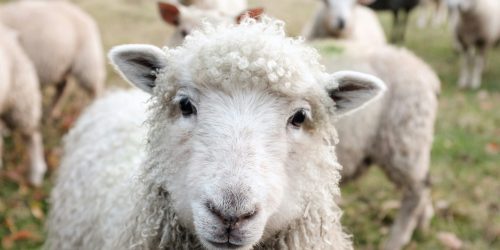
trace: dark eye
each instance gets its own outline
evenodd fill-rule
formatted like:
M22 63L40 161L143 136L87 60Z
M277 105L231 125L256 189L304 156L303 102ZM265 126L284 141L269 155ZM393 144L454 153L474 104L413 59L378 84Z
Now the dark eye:
M186 117L196 113L196 110L189 99L190 98L185 97L180 100L179 105L182 115Z
M306 118L306 111L302 109L299 109L294 115L290 117L289 122L292 125L298 128L299 127L305 122Z
M184 37L185 37L189 34L188 31L184 30L181 30L181 36Z

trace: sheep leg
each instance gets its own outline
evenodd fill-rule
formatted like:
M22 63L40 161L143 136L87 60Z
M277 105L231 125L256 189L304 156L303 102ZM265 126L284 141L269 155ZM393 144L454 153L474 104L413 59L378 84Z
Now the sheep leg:
M28 146L31 164L30 175L29 179L31 184L35 186L41 186L45 172L46 172L47 168L44 158L43 146L41 133L37 131L24 136Z
M384 249L389 250L398 250L403 248L410 240L414 230L418 225L424 227L428 225L433 214L432 205L430 199L430 188L422 186L418 188L407 188L404 192L400 210L394 224L391 229L388 241L384 244Z
M405 10L402 17L402 21L400 29L399 39L399 42L404 42L405 38L406 29L408 21L409 13L410 10Z
M393 10L393 25L391 33L391 43L397 43L398 39L399 21L399 13L397 10Z
M485 63L485 49L482 47L476 49L476 52L473 59L472 58L474 67L473 65L471 76L470 86L472 89L476 89L480 87L481 82L482 78L482 74L484 69Z
M462 54L463 56L460 76L459 79L458 85L460 88L464 88L468 86L470 81L471 81L471 70L473 66L474 68L474 51L470 47L468 48L464 48Z
M52 118L59 118L62 112L61 109L62 109L61 104L62 106L63 95L64 97L67 84L67 80L66 78L60 82L56 84L56 92L51 106L50 113Z

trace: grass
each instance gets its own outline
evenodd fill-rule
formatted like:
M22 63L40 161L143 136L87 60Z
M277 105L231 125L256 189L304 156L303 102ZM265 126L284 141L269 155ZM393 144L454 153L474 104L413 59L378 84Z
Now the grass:
M490 53L482 87L477 91L464 91L456 88L458 69L458 56L452 48L451 38L446 27L419 30L414 26L415 20L411 20L405 45L430 64L438 73L442 83L442 88L431 167L433 187L432 195L437 212L427 234L416 233L407 249L446 249L436 237L439 232L451 232L463 241L465 249L500 249L500 113L498 109L500 105L500 50ZM50 170L43 188L30 188L25 181L27 171L24 145L16 133L6 136L4 167L0 173L0 249L39 249L44 242L44 222L48 207L47 200L61 152L61 137L76 119L86 100L82 94L72 90L72 94L68 99L64 118L58 120L44 119L43 131L46 147L45 151ZM343 189L344 226L354 235L354 241L357 249L376 249L385 237L397 211L392 204L400 198L398 191L388 182L382 172L374 167L364 176ZM162 46L172 29L163 24L158 17L153 0L76 0L75 2L94 16L101 28L105 50L116 44L129 43L150 43ZM267 12L286 21L290 35L298 35L319 1L304 0L272 1L252 0L251 5L265 7ZM108 68L108 86L127 86ZM387 32L390 19L389 14L380 14ZM330 48L336 53L336 48Z

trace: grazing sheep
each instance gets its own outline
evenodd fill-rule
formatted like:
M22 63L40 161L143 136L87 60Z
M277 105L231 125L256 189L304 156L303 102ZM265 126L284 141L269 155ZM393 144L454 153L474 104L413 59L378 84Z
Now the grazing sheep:
M218 10L221 13L226 15L233 16L237 15L241 13L247 9L247 0L180 0L179 2L185 5L193 5L199 8L204 9Z
M52 104L52 115L58 116L60 112L60 101L64 91L68 77L73 76L79 84L83 88L92 96L98 96L104 88L105 72L106 72L99 31L97 26L91 17L70 2L56 0L54 1L17 1L0 6L0 22L18 32L21 44L36 68L39 80L42 86L56 85L56 92Z
M247 15L253 18L260 16L263 12L263 8L255 8L240 12L236 15L231 15L223 14L217 10L209 9L203 9L196 6L190 6L188 7L177 4L164 2L159 2L158 6L162 19L168 24L177 27L167 43L170 46L177 46L181 44L185 38L187 36L193 31L202 27L205 21L212 24L229 24L239 22L242 16Z
M318 38L326 38L331 37L357 41L366 41L375 44L385 44L386 40L384 31L377 17L373 11L363 6L356 4L356 0L323 0L323 4L317 12L313 20L305 29L303 33L304 37L308 40L312 40Z
M114 48L110 53L110 59L125 79L151 95L147 112L144 103L147 98L138 96L137 92L127 92L109 96L90 107L65 139L65 151L52 195L47 246L54 249L252 249L352 249L351 241L343 231L340 222L341 212L336 203L339 193L338 185L340 168L334 152L337 138L333 124L336 118L351 112L378 96L384 88L384 84L372 76L351 72L325 73L319 63L316 51L303 45L301 41L285 37L284 23L264 17L262 23L246 18L241 25L223 26L207 26L187 37L183 45L174 49L161 49L147 45L125 45ZM148 128L141 126L146 116Z
M391 11L393 14L393 26L391 34L391 42L395 43L404 41L405 33L409 15L412 10L419 4L421 0L357 0L361 3L364 4L373 9L377 11Z
M456 42L461 51L463 59L460 76L458 82L459 87L466 88L466 87L475 89L480 87L482 75L485 64L485 56L487 51L500 44L500 2L497 0L448 0L448 4L453 9L455 19L452 23Z
M0 123L4 123L7 128L20 131L25 141L28 148L31 163L30 170L30 182L34 185L41 185L46 168L44 157L42 138L39 129L42 105L36 72L32 64L20 46L17 39L17 34L0 24ZM0 167L2 162L3 143L2 132L3 126L0 126Z
M314 44L322 51L333 51L334 55L325 54L323 62L329 70L357 70L377 76L387 84L387 90L380 99L376 100L368 107L359 111L354 115L342 117L336 124L340 142L337 147L338 162L343 166L342 177L343 183L361 175L370 165L375 164L381 167L389 179L403 191L403 196L400 209L385 245L385 249L400 249L409 241L416 226L425 230L433 214L429 182L429 168L434 126L438 103L437 98L441 83L431 68L411 52L388 45L370 46L360 43L341 43L329 41Z

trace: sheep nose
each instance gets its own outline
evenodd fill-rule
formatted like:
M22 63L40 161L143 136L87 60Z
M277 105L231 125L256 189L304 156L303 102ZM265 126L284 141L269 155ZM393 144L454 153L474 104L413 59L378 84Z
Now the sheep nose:
M253 210L241 213L233 213L224 211L220 209L215 206L211 202L207 202L206 205L207 208L214 217L218 218L220 222L230 230L237 229L245 222L249 221L256 217L258 210L256 206Z
M345 28L345 20L342 18L338 18L338 27L341 31L342 30Z

